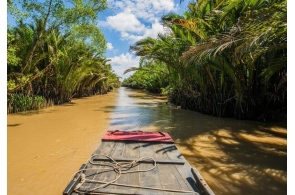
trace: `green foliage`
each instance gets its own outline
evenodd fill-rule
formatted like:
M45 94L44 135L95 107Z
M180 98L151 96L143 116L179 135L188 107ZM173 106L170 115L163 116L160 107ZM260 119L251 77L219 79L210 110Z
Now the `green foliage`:
M18 58L16 54L18 50L18 49L15 44L14 46L13 43L15 40L15 39L14 35L8 32L7 35L7 64L9 64L9 66L17 66L20 60L19 56Z
M139 67L140 68L131 68L125 71L125 73L132 71L136 71L135 73L128 78L123 81L122 85L130 88L137 89L143 89L153 93L161 93L162 89L163 88L167 87L168 83L169 83L168 78L168 72L166 68L162 62L155 60L150 60L142 58L141 59Z
M170 101L185 108L216 116L233 116L240 119L257 119L261 120L274 119L286 114L287 72L287 4L286 0L273 0L269 1L259 0L244 1L240 0L231 0L219 1L204 0L189 3L187 11L183 15L169 14L162 17L164 25L170 28L171 33L164 35L159 35L157 39L147 38L139 41L131 46L131 50L135 51L136 55L162 62L168 69L168 78L169 84L161 90L168 95ZM134 75L129 83L139 87L145 77Z
M120 82L118 76L114 74L109 64L107 64L108 60L104 57L106 49L106 42L104 36L96 24L99 12L106 10L107 0L101 0L79 1L74 0L66 1L54 0L44 1L22 0L18 2L16 1L8 1L9 8L8 12L15 17L17 24L15 27L8 28L8 64L7 91L9 95L18 94L23 98L14 99L21 101L32 96L41 96L48 101L52 101L56 104L59 104L70 101L72 97L77 97L93 95L97 93L105 93L115 87L120 87ZM20 11L24 14L20 17Z

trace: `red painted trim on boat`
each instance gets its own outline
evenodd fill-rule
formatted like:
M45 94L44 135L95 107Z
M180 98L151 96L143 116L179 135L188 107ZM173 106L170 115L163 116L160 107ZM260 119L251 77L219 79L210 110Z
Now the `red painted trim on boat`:
M174 143L173 139L172 139L168 133L162 132L141 132L125 131L121 131L115 130L117 131L107 131L105 135L103 136L102 140L107 141L134 141L153 142L157 142Z

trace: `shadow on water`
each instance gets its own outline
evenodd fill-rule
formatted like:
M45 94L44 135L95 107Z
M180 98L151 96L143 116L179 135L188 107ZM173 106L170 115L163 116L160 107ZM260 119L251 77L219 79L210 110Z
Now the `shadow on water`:
M48 108L44 108L46 109L34 110L27 111L15 113L9 114L12 116L30 116L42 114L55 112L55 109Z
M286 194L287 168L287 161L286 132L282 126L269 125L261 123L248 121L239 121L232 119L223 119L206 116L196 113L191 113L184 111L173 110L170 121L174 123L170 128L169 132L176 142L183 155L189 160L192 165L196 167L201 171L208 183L214 190L218 194L273 194L274 192L280 194ZM162 125L162 121L156 121L157 126L167 129L167 125Z
M165 99L158 98L139 92L121 89L119 98L122 104L114 107L106 108L112 112L111 120L109 129L155 131L161 131L168 132L175 141L177 147L189 162L193 166L197 168L215 193L219 195L234 194L287 194L287 122L265 123L250 121L244 121L228 118L219 118L200 114L192 111L176 109L172 106L166 104Z
M6 126L11 127L15 127L20 125L22 124L9 124Z
M142 92L141 90L131 90L131 91L135 91L139 93L140 94L128 94L128 97L131 98L137 99L152 100L165 100L168 99L164 96L161 96L154 94L146 92L145 91L145 95L143 97ZM127 89L125 87L126 92L128 90L130 91L130 89Z
M77 103L72 102L68 102L60 105L58 106L73 106Z
M70 107L75 105L77 103L72 102L68 102L60 105L55 105L54 107L50 107L44 108L37 110L32 110L26 111L15 113L10 114L10 115L21 116L29 116L42 114L55 112L57 107Z

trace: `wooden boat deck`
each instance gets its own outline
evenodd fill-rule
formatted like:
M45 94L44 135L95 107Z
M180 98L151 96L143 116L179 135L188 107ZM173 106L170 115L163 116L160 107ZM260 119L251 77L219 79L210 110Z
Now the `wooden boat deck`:
M173 143L149 142L123 141L102 141L96 151L94 152L92 160L95 164L88 162L80 167L86 169L78 173L65 189L62 195L78 195L78 192L87 192L84 194L159 194L163 195L168 194L208 194L212 195L214 194L200 175L197 170L192 168L181 154ZM143 172L133 172L120 175L119 179L113 183L102 188L94 189L103 184L104 183L84 182L75 193L74 189L81 181L81 172L83 172L87 180L96 180L107 182L114 180L117 176L116 171L108 171L98 174L99 170L105 168L104 164L108 164L111 160L100 154L106 155L118 162L128 162L145 157L151 157L157 162L155 168L149 171ZM146 159L146 162L141 162L137 165L127 170L129 171L136 171L149 169L153 167L153 161ZM140 186L140 188L130 187L123 184L130 185Z

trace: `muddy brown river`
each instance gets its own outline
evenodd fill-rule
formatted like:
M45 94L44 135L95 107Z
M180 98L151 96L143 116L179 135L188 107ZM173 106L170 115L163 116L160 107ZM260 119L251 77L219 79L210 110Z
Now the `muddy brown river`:
M192 166L196 167L207 182L216 195L226 195L231 194L246 195L287 194L287 122L265 123L213 117L186 110L177 109L173 105L167 104L164 97L151 95L140 91L136 91L124 88L120 88L105 95L100 95L79 99L73 99L71 103L52 107L38 111L7 115L7 175L7 189L9 195L61 195L71 177L89 157L97 147L103 134L108 130L131 130L154 131L164 131L169 133L175 141L178 148Z

